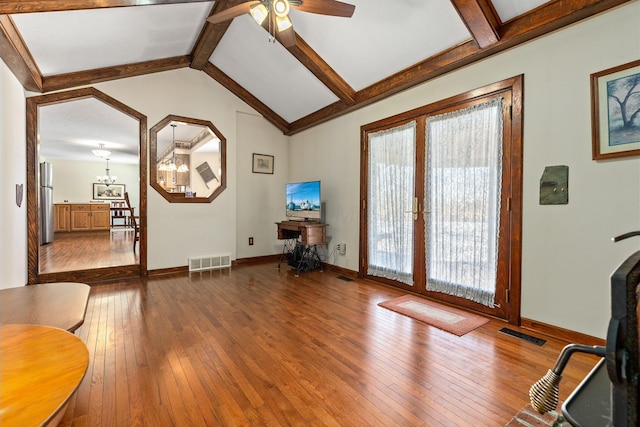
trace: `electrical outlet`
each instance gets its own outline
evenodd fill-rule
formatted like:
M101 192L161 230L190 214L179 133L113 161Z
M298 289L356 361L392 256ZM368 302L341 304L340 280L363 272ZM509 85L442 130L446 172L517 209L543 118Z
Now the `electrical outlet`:
M250 246L254 244L254 239L253 237L249 237L248 239L248 243Z
M346 255L346 243L341 243L337 245L337 252L341 255Z

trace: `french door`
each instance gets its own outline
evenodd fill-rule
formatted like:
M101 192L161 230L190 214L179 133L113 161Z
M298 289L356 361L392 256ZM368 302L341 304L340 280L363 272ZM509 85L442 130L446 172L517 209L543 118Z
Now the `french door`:
M417 202L415 197L416 167L415 163L416 149L416 121L373 133L368 136L369 164L367 209L368 213L367 223L369 227L367 231L368 252L367 274L392 280L410 286L414 286L415 236L415 221L417 214Z
M509 320L513 323L519 322L521 206L521 76L362 127L362 195L360 275L372 279ZM514 100L517 115L514 120Z

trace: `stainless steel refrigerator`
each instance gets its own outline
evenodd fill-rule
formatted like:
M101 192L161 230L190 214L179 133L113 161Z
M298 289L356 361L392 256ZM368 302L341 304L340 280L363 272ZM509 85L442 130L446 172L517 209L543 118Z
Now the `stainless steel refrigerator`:
M40 241L41 245L53 242L54 238L54 217L53 194L53 164L44 162L40 164L40 219L41 223L40 232Z

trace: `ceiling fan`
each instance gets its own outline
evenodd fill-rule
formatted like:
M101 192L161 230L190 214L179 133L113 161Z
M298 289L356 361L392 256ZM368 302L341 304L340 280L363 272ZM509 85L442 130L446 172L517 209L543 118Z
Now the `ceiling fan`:
M352 17L356 6L334 0L263 0L261 1L247 1L243 3L229 8L213 15L207 19L210 23L215 24L230 20L245 13L249 13L259 25L264 26L271 35L270 41L275 41L276 32L281 43L286 47L290 47L296 45L296 37L291 20L288 15L291 7L304 12L342 17Z

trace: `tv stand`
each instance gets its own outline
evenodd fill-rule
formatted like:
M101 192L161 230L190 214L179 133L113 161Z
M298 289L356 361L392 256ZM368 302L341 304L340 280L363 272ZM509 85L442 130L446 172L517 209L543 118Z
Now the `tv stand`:
M278 270L284 259L286 259L288 264L296 269L296 277L302 271L308 271L318 269L322 272L322 263L317 251L317 245L326 243L326 228L328 224L312 221L284 221L277 223L278 239L285 241L280 259L278 265Z
M288 265L295 268L296 272L295 276L298 277L301 271L311 271L317 269L322 272L323 270L322 263L318 254L316 245L306 245L297 240L293 249L286 253L286 257ZM280 262L278 266L279 269Z

